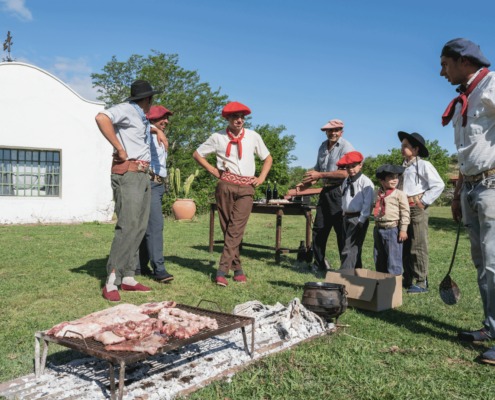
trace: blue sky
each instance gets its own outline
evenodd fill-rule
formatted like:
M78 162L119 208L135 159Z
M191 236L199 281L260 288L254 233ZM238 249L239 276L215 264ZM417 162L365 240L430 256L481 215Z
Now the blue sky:
M299 1L285 0L243 1L179 1L157 0L139 1L87 0L83 2L52 0L0 0L0 40L4 42L8 29L13 37L12 56L50 71L88 99L97 97L88 74L100 71L113 55L123 62L132 54L148 55L151 48L167 53L178 53L181 67L198 71L203 81L209 82L214 89L221 87L221 92L251 107L254 124L286 125L287 134L295 135L297 146L294 153L299 159L293 165L314 166L318 146L326 138L319 128L331 119L343 119L345 126L344 137L366 156L385 152L390 148L399 146L397 131L418 132L430 140L438 139L442 147L455 152L452 126L441 128L441 115L455 94L454 88L439 74L440 51L448 40L464 36L479 44L486 57L495 64L495 47L493 25L495 2L485 2L476 9L460 1L418 1L411 3L392 1Z

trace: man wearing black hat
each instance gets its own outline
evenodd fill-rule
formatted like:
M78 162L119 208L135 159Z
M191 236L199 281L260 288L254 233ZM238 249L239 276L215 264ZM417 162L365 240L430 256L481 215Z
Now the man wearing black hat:
M443 126L453 122L460 169L459 178L454 194L452 212L454 220L459 224L461 216L470 238L472 258L477 270L478 281L485 317L482 329L472 332L463 332L458 335L460 339L472 341L491 340L495 335L495 179L495 152L492 147L495 140L495 73L488 70L490 63L484 56L477 45L466 39L455 39L448 42L444 47L441 54L441 76L445 77L452 85L459 85L457 89L460 95L451 102L442 117ZM495 364L495 347L483 354L482 361Z
M429 262L428 233L429 206L442 194L445 185L434 166L423 158L430 156L424 139L420 134L416 133L409 134L401 131L398 135L401 145L401 153L404 160L405 173L401 176L398 188L407 195L410 208L410 222L407 233L409 238L404 242L403 257L404 278L403 285L407 290L407 294L420 294L429 292L427 280Z
M131 85L131 97L124 100L128 103L122 103L101 112L96 117L97 124L101 132L114 148L113 161L111 173L111 182L114 195L115 209L118 219L107 265L107 282L103 289L103 297L111 301L121 301L117 285L121 285L122 291L149 291L150 289L136 282L134 278L136 266L138 262L138 249L145 233L149 216L151 191L148 173L151 158L150 151L151 136L150 124L145 115L150 109L154 95L163 91L154 91L148 81L138 80ZM163 142L164 137L159 136L159 143Z

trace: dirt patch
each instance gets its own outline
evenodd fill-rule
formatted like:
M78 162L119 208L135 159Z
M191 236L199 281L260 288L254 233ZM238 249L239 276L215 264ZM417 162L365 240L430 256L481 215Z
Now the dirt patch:
M409 349L401 349L397 346L391 346L391 347L385 350L381 350L382 352L394 354L399 353L403 354L407 354L412 352L416 350L415 348Z
M179 380L182 382L186 384L189 384L191 380L196 376L192 375L189 375L184 377L183 377Z
M464 360L456 359L447 358L447 362L452 365L459 365L468 366L472 365L472 363L468 361Z

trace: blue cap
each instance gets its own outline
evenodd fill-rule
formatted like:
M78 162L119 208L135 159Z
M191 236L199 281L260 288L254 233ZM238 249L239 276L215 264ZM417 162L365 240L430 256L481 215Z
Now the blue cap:
M441 56L451 57L456 56L456 57L460 56L465 57L484 67L488 67L492 64L484 56L480 49L479 45L477 45L471 41L467 39L463 38L458 38L450 41L446 43L442 50Z

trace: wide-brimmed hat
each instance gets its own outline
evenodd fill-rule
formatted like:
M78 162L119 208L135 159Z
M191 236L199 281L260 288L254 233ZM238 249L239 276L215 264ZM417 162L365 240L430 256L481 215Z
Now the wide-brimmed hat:
M146 114L146 117L151 120L154 120L159 119L166 115L173 115L173 112L160 105L156 105L151 107L149 113Z
M137 100L146 98L163 92L163 90L161 91L154 90L148 82L144 80L138 80L131 84L131 96L125 99L125 102Z
M345 167L345 166L350 164L362 162L364 158L362 154L361 153L356 151L352 151L343 156L336 164L339 167Z
M426 147L424 138L419 134L415 132L411 134L402 131L398 131L398 137L402 143L403 139L407 139L412 146L415 147L419 147L419 150L418 155L421 157L427 157L429 156L429 152L427 148Z
M324 131L335 128L343 128L344 126L343 122L342 121L337 119L332 119L334 120L331 120L325 125L320 129L323 131Z
M392 174L396 174L400 175L404 173L405 169L405 167L391 164L386 164L379 167L378 167L375 174L378 179L384 179L387 175Z
M251 110L246 106L241 103L235 101L229 103L223 108L222 113L222 117L226 117L227 115L239 112L242 112L245 116L251 114Z

